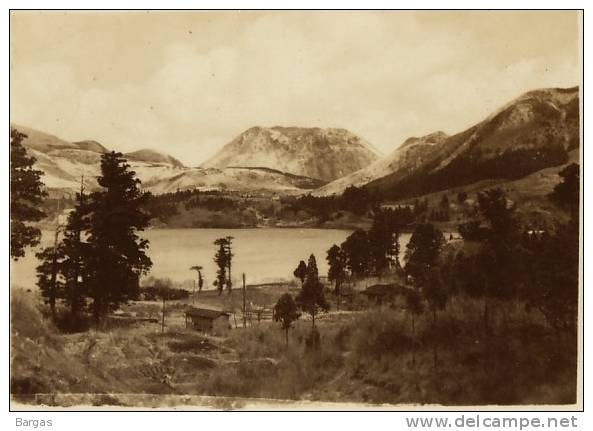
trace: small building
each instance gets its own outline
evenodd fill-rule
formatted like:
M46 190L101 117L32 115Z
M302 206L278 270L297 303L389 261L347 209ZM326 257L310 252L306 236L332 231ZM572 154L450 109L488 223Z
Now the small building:
M381 209L397 210L402 209L408 209L413 210L415 205L411 204L396 203L390 202L385 202L387 203L382 203L380 206Z
M230 329L229 314L225 312L217 310L191 307L185 313L185 320L186 328L190 327L198 331L209 332L220 335L225 334Z
M406 300L412 289L396 284L375 284L362 291L361 293L366 296L368 300L376 305L405 306Z

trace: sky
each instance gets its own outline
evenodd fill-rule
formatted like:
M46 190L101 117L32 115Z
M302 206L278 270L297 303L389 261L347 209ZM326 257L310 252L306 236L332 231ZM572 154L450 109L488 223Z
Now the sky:
M171 154L189 166L198 166L247 128L258 126L342 127L360 135L386 155L411 136L421 136L439 130L454 134L480 121L496 109L529 90L546 87L569 87L580 84L582 74L580 52L580 13L572 11L395 11L237 12L137 11L103 12L11 11L10 120L72 141L94 139L109 148L125 152L147 147Z

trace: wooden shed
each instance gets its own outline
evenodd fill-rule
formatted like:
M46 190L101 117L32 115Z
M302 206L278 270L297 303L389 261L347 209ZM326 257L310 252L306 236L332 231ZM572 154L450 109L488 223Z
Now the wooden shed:
M190 327L196 330L218 334L225 334L230 329L229 314L225 312L217 310L191 307L185 313L185 320L186 328Z

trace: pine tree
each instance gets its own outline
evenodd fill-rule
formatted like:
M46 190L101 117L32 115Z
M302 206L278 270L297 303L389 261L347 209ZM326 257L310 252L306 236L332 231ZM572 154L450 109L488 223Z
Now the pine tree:
M196 266L193 266L189 269L197 271L198 275L198 293L201 293L203 285L203 278L201 270L202 272L203 267L199 265L194 265Z
M232 240L234 239L231 235L223 238L219 238L214 241L214 245L218 245L218 249L215 255L214 260L218 267L216 284L218 289L220 295L226 286L229 295L232 293L232 281L231 277L232 259L234 255L232 252Z
M478 193L479 210L487 226L482 230L483 234L482 246L490 251L492 256L484 256L482 261L486 267L485 274L491 274L487 281L491 288L492 295L502 298L508 298L514 296L522 283L525 273L521 263L520 232L518 221L514 214L515 210L514 205L510 204L503 189L497 188ZM490 270L490 265L494 265L494 269Z
M89 256L89 244L85 241L87 232L90 226L89 213L89 206L84 191L82 178L80 191L76 196L76 206L70 213L64 231L64 237L62 241L62 246L64 255L64 259L61 265L61 270L65 280L65 300L66 304L70 309L70 316L72 324L76 323L85 304L85 299L88 294L87 285L90 277L87 271L86 263Z
M47 193L42 189L43 185L40 179L42 172L33 168L36 159L28 155L21 143L27 136L15 129L11 129L10 156L10 228L11 232L10 245L11 257L16 260L25 255L25 248L29 246L35 246L39 244L41 232L38 228L28 225L27 222L33 222L41 220L46 215L39 207Z
M218 290L218 294L221 295L227 282L226 271L228 267L227 258L227 252L224 238L219 238L213 243L219 247L214 256L214 262L218 268L216 272L216 279L215 283Z
M302 260L301 260L298 265L296 269L294 270L293 275L301 281L301 286L302 288L307 272L307 267L306 263Z
M57 238L59 231L55 230L56 240L53 245L46 248L35 254L40 263L36 268L37 276L37 284L45 301L49 306L52 320L56 321L56 307L57 299L64 296L64 281L60 273L61 264L64 259L64 249L62 245L58 243Z
M391 210L382 210L376 212L373 221L373 225L367 234L369 242L370 248L372 272L376 274L380 274L393 267L399 268L399 233L404 222L401 214Z
M315 329L315 318L319 311L326 311L330 308L324 295L324 287L319 278L315 256L311 254L308 261L307 268L307 272L302 289L296 299L297 303L301 308L304 311L311 315L312 319L312 329Z
M515 240L518 232L516 221L514 217L514 206L509 204L505 192L499 188L495 188L478 193L478 201L480 212L483 217L487 222L489 226L488 239L491 243L500 245L501 243Z
M442 232L430 223L424 223L417 225L407 246L405 258L407 263L405 268L407 273L413 277L417 286L423 287L430 271L436 264L442 248L446 242Z
M275 321L281 323L281 328L285 331L285 335L286 345L288 345L288 333L289 329L293 326L293 322L297 320L301 316L297 309L297 306L291 295L285 292L279 299L276 304L274 308L274 317Z
M228 275L227 286L228 294L232 294L232 274L231 270L232 266L232 258L235 256L232 252L232 240L235 238L231 236L227 236L225 239L226 256L227 262Z
M149 217L141 209L148 196L139 189L140 182L121 153L111 152L103 155L101 159L101 175L97 181L104 190L91 194L91 211L89 237L90 250L88 259L90 296L93 300L93 315L97 327L109 311L137 296L139 289L139 278L151 268L152 262L146 254L148 240L140 238L137 233L148 227Z
M344 253L346 260L346 265L351 274L357 277L362 277L369 274L373 268L373 258L371 249L371 245L368 233L362 230L356 230L342 243L341 247Z
M345 278L346 263L344 254L341 248L334 244L327 252L327 256L326 259L329 265L328 278L330 282L334 282L335 286L334 293L337 298L337 308L339 311L341 295L341 286Z

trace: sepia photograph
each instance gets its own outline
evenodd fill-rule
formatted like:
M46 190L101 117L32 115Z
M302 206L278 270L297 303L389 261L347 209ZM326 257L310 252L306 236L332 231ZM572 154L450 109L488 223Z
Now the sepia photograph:
M9 216L10 304L9 386L11 411L90 410L328 410L579 410L583 408L582 194L583 10L12 10L9 14L10 156Z

